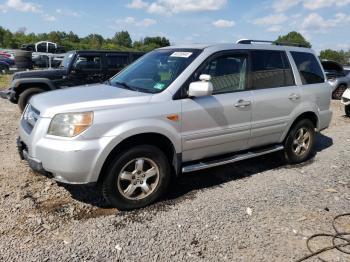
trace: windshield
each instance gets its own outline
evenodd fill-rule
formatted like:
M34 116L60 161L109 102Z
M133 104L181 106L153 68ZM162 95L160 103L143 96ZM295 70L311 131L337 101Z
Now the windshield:
M164 90L182 73L193 60L200 54L201 50L193 49L165 49L161 50L156 50L145 55L111 79L109 83L114 86L149 93L158 93Z
M68 68L69 64L70 64L72 59L74 55L74 52L67 52L65 56L61 63L60 67Z

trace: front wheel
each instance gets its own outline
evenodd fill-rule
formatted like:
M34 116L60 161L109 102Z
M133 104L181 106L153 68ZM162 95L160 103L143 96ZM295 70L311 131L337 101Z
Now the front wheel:
M34 88L29 88L22 92L19 97L18 101L18 105L22 113L30 99L33 95L38 94L44 92L44 90L40 88L38 88L32 87Z
M153 203L164 193L167 188L170 181L170 168L169 161L161 150L156 147L149 145L140 145L125 151L118 155L114 161L107 170L106 177L102 184L102 192L104 197L112 206L117 208L120 210L130 210L144 207Z
M345 108L345 113L347 117L350 117L350 105L346 105Z
M292 164L297 164L309 159L312 154L314 148L315 138L315 127L312 122L308 119L302 119L293 126L290 131L285 141L285 157L288 162Z

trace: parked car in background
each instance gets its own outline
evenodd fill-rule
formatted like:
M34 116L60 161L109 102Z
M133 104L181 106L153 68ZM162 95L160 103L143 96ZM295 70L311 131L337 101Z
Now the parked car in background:
M335 99L341 99L342 96L345 90L349 87L350 87L350 70L348 69L344 69L342 65L334 61L326 60L322 60L324 61L321 61L323 67L326 73L328 83L332 86L332 98Z
M15 63L15 61L9 57L7 56L0 55L0 61L2 61L6 63L10 66L13 66Z
M48 55L39 54L41 55L34 55L32 56L32 60L34 67L43 68L56 68L60 66L64 58L64 55L58 57L57 55L53 55L56 57L52 57Z
M18 104L22 111L31 97L36 94L57 89L87 84L101 83L109 79L129 64L141 57L145 53L139 52L127 52L105 51L69 51L65 56L59 68L55 69L38 70L26 71L15 73L10 87L6 90L0 92L0 96Z
M0 61L0 73L3 73L9 71L10 65L3 61Z
M26 160L31 168L63 183L79 184L96 183L101 184L103 196L113 206L123 210L141 208L154 202L166 192L171 178L180 174L209 168L271 153L282 151L288 163L301 163L312 156L316 138L315 133L329 127L332 115L330 108L331 88L326 82L325 75L319 60L311 49L273 44L269 45L257 44L250 40L244 40L244 44L189 45L161 48L147 54L105 83L45 93L33 97L22 116L19 131L18 147L21 157ZM91 54L91 58L75 59L76 63L91 64L91 69L96 67L96 58ZM110 64L120 60L110 60Z
M65 53L65 49L64 46L59 45L55 43L47 41L41 41L34 44L25 44L21 46L22 51L23 50L35 52L52 53Z

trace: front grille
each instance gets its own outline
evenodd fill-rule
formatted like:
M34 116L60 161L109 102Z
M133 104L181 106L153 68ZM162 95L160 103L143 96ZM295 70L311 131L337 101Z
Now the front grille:
M34 128L37 121L40 115L40 111L39 111L31 105L29 103L22 116L22 118L21 122L23 127L28 134L32 133L31 132Z

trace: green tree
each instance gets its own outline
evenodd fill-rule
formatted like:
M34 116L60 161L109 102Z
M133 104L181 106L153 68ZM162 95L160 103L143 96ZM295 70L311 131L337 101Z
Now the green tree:
M340 51L339 51L328 49L324 50L323 49L320 53L320 58L326 60L332 60L337 62L343 65L347 64L348 60L347 57L346 52L342 50Z
M170 45L170 41L164 37L160 37L159 36L155 37L145 37L143 43L145 45L155 44L156 46L161 47L165 47Z
M129 33L127 32L129 31L120 31L122 32L117 32L114 36L112 40L116 45L119 45L125 47L131 48L132 44L132 41Z
M311 48L311 43L306 40L303 35L298 32L294 31L292 31L285 35L279 36L276 42L285 43L292 43L301 44L306 46L310 48Z

